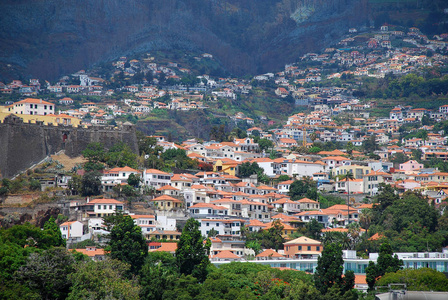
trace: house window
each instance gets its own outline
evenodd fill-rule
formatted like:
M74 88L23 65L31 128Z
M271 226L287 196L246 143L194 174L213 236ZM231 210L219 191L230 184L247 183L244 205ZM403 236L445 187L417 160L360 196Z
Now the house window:
M311 250L311 246L307 246L307 250L310 251Z
M316 251L320 251L320 246L316 246Z
M36 110L38 107L36 103L35 108Z
M110 206L109 204L109 209L113 210L111 209L113 209L111 204Z
M298 250L302 250L302 246L298 246Z

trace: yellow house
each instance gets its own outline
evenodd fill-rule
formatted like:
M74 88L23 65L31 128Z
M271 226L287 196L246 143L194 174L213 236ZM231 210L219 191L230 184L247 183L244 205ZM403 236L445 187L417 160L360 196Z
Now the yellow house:
M76 127L80 126L81 120L78 118L70 116L65 114L61 114L55 115L56 114L41 115L19 114L12 114L22 119L26 123L36 123L36 121L40 121L44 123L44 125L52 124L55 125L70 125ZM5 112L0 112L0 121L2 122L8 116L12 113Z
M364 175L366 175L372 172L372 168L368 166L352 165L345 165L334 168L332 171L332 176L344 175L350 172L352 173L355 179L362 179Z
M159 210L163 210L167 211L180 208L183 206L183 201L180 200L167 195L163 195L150 200L150 201L154 203L155 207Z
M224 159L218 159L215 163L213 167L213 171L216 172L222 172L229 175L236 176L237 170L237 168L240 163L234 160L226 158L222 158Z

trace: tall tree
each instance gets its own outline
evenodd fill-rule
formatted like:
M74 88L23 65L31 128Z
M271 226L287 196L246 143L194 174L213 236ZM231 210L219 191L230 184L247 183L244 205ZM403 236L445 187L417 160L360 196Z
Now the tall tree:
M54 240L53 245L57 247L64 247L66 246L66 242L62 237L61 232L58 226L55 221L55 219L52 215L49 220L44 224L44 229Z
M133 187L138 188L141 182L141 179L139 174L130 174L127 181L128 184Z
M147 257L141 271L140 280L141 289L140 294L140 299L157 300L165 299L163 295L165 291L172 289L177 279L178 275L176 265L176 259L172 254L165 252L150 252Z
M343 263L342 250L340 246L336 244L330 244L323 249L322 254L318 259L318 262L315 274L314 275L314 282L316 287L321 293L325 294L332 286L341 282L342 275L343 271Z
M270 140L263 138L258 141L258 144L261 151L266 151L274 146L273 142Z
M349 187L350 185L349 181L354 179L353 173L350 171L345 174L343 174L342 179L346 181L345 182L347 190L347 209L348 225L350 222L350 210L349 212L350 204L350 191Z
M105 251L108 251L109 255L112 259L117 259L129 264L131 265L130 272L133 274L137 274L142 266L148 253L148 247L139 226L135 225L134 222L130 216L125 216L119 213L114 221L114 223L110 232L110 239Z
M84 150L83 149L82 154L89 162L93 162L95 163L100 162L104 160L105 152L104 145L100 143L94 142L89 144L88 144Z
M68 279L68 275L74 271L74 260L71 254L69 254L65 248L56 248L51 248L41 253L32 253L28 258L27 263L18 270L16 274L19 280L38 292L41 295L42 299L65 299L68 294L71 285Z
M377 279L387 273L391 272L395 272L401 269L403 265L403 261L399 259L397 255L393 256L393 252L390 244L386 242L381 245L379 255L376 264L371 261L366 269L366 280L371 291L374 287L375 283Z
M81 182L81 193L83 196L87 196L100 195L101 193L101 186L100 173L95 171L91 171L93 172L88 172L82 177Z
M210 240L206 239L208 243L204 244L199 227L199 222L192 218L190 218L183 229L176 252L176 258L180 273L187 275L192 275L197 278L200 282L204 281L207 275L207 267L210 263L208 256L208 254L210 247Z
M264 231L265 235L268 239L270 242L270 247L265 247L268 248L274 248L277 252L279 249L283 249L283 242L284 244L285 240L283 237L283 231L284 227L281 222L277 219L272 222L272 226L266 231Z
M288 194L293 200L297 200L306 197L310 199L316 200L318 196L317 191L317 183L312 180L308 178L304 178L304 179L295 181L290 185L290 189L288 193Z
M139 300L139 287L137 281L134 279L127 279L126 276L129 270L129 265L117 260L108 260L96 262L90 260L83 262L79 262L75 267L75 271L68 276L72 284L71 291L66 300L89 299L108 299Z
M311 221L307 223L306 227L307 231L307 235L311 237L313 239L320 240L321 238L321 231L323 228L323 224L319 223L316 219L312 219Z

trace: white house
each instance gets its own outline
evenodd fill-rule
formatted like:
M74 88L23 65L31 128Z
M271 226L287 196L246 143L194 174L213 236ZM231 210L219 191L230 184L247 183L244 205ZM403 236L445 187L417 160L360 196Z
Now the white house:
M54 114L55 110L54 104L40 99L26 98L26 99L19 101L15 103L9 108L8 107L9 112L16 114L40 115Z
M300 212L300 204L287 198L282 198L270 203L278 210L276 211L282 212L286 214L295 214L299 212Z
M351 160L348 158L347 158L340 156L330 156L322 159L323 162L326 163L330 170L331 169L341 166L347 166L351 165Z
M363 193L364 191L364 183L363 179L349 179L348 181L342 180L337 181L336 185L335 186L335 190L341 192L348 192L347 188L348 188L350 193Z
M108 216L114 214L119 211L123 211L124 209L124 203L120 201L113 199L93 199L95 200L91 200L85 205L90 207L90 209L88 209L87 214L91 217L101 217Z
M146 169L143 174L143 181L145 185L150 186L156 188L156 189L166 185L170 185L171 183L171 177L174 176L170 174L156 169Z
M200 219L200 224L201 236L207 236L212 227L218 235L227 235L240 236L241 232L241 227L244 223L244 220L236 219Z
M282 194L286 194L288 193L290 189L290 185L295 181L293 180L288 180L286 181L280 182L278 185L278 192Z
M62 238L67 239L80 239L83 235L83 223L82 223L78 221L73 221L69 222L65 222L63 223L59 226L61 232Z
M152 231L156 230L156 220L154 215L130 215L136 225L140 227L144 236L148 237L148 233L152 232Z
M197 203L189 207L189 209L191 216L196 217L224 217L228 215L228 208L223 206L219 206L214 204L208 203Z
M102 177L101 178L101 183L105 191L112 189L115 185L123 183L127 183L128 178L132 174L136 175L140 172L136 170L127 166L126 166L122 168L114 168L110 170L108 170L104 172Z
M296 176L300 177L313 177L313 173L325 172L327 166L321 162L315 162L296 160L290 160L282 162L281 170L290 176L298 175Z

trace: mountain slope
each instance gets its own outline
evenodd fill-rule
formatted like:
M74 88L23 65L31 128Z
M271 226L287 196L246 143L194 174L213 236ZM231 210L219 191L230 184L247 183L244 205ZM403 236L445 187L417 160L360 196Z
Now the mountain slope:
M1 18L0 23L0 62L17 65L23 68L24 73L34 77L51 78L90 66L96 63L135 52L169 49L194 49L214 54L230 72L237 74L255 73L273 69L294 60L306 51L316 49L329 44L348 31L348 27L367 25L367 0L167 0L161 1L147 0L7 0L0 3ZM1 76L6 77L7 69L0 68Z

